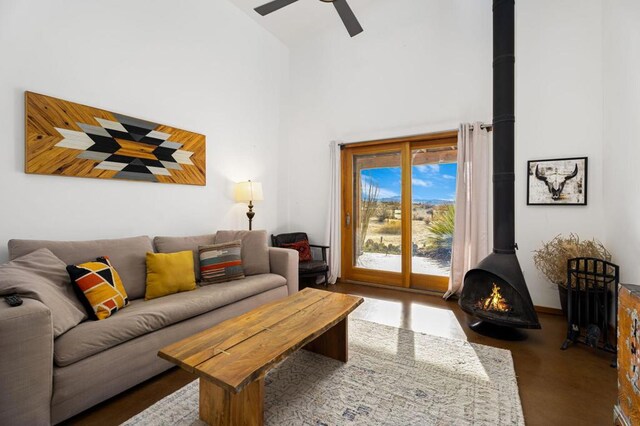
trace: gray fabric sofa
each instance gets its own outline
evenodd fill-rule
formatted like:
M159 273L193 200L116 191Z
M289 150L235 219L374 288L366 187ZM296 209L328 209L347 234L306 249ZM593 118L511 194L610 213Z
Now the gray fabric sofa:
M20 307L10 307L2 301L0 306L0 420L1 424L32 425L56 424L139 383L172 367L170 363L157 357L158 349L264 304L298 292L298 256L296 251L267 247L267 234L260 231L220 231L216 234L193 237L156 237L153 241L148 237L76 242L13 240L9 242L10 259L14 259L44 247L67 264L76 264L107 255L120 275L132 303L103 321L84 321L54 339L50 308L37 300L26 298ZM147 251L170 252L197 249L198 245L229 241L241 238L243 265L247 277L241 280L199 287L195 290L144 301L146 272L145 259Z

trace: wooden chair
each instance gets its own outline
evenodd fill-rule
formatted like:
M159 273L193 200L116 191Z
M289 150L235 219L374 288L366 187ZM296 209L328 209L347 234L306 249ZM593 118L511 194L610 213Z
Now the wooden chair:
M324 286L328 285L329 268L327 258L327 250L331 247L315 244L309 244L311 248L320 249L322 256L322 260L316 258L312 249L312 251L313 260L309 261L299 262L299 278L307 278L320 276L324 276ZM308 241L308 237L306 233L302 232L295 232L276 235L271 235L272 245L275 247L281 247L285 244L290 244L306 240Z

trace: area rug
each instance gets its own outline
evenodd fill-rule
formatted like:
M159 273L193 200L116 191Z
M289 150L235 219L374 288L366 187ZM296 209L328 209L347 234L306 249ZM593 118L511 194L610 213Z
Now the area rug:
M264 414L267 425L524 425L524 421L512 359L509 351L463 341L438 337L361 320L350 320L349 362L345 364L307 351L298 351L270 371L265 379L266 391ZM193 426L204 424L198 420L198 381L196 380L127 421L126 426L169 425Z

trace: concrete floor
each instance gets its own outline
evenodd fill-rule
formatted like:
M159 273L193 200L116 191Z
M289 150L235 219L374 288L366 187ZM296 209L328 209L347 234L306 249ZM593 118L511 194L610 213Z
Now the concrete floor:
M572 347L565 352L559 349L566 333L566 323L562 316L547 314L540 314L542 330L525 331L527 339L522 341L505 341L479 335L468 328L466 315L459 308L456 302L445 301L438 297L395 290L342 283L331 287L331 291L363 295L366 300L352 315L353 317L440 336L461 339L510 350L513 356L526 423L530 426L541 425L604 425L612 423L612 413L616 398L616 370L609 366L612 356L583 346ZM174 368L71 419L68 424L81 425L117 425L143 410L155 402L192 381L194 377L180 369Z

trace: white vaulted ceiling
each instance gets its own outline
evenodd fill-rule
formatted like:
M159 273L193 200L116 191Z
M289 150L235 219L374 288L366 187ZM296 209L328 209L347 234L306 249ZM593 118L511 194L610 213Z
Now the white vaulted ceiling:
M333 5L319 0L300 0L268 15L263 17L252 9L270 1L268 0L229 0L287 45L295 44L304 39L325 30L338 31L348 39L349 35ZM376 3L384 2L386 0L348 0L349 4L365 31L367 30L366 12Z

